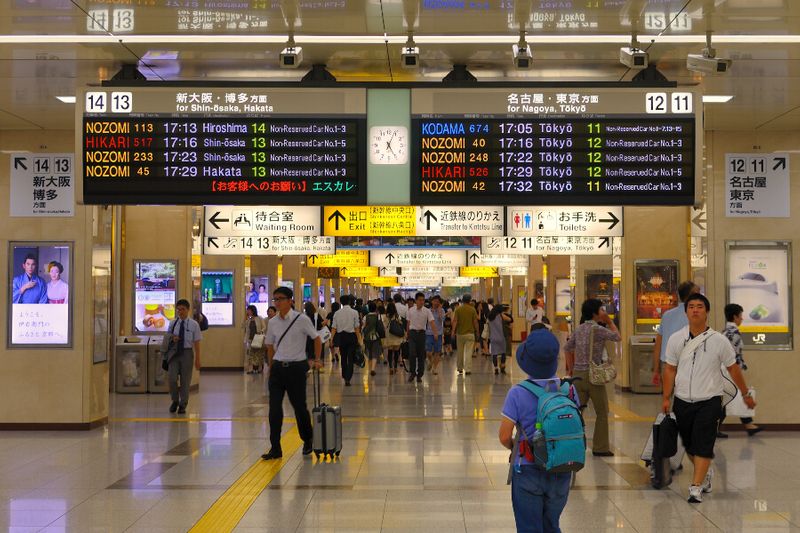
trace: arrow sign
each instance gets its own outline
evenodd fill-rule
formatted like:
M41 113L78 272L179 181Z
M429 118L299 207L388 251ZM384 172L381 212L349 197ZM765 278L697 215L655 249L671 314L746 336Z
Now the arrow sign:
M706 230L706 222L707 224L706 214L703 210L692 219L692 223L696 225L700 230Z
M346 221L346 217L338 210L336 210L333 214L328 217L328 222L334 221L336 231L337 230L339 230L339 220L344 221Z
M773 171L780 169L786 169L787 163L786 165L787 161L785 157L777 157L773 160L775 164L772 168Z
M342 267L340 270L342 274L346 276L347 271L347 267Z
M390 265L392 264L392 260L394 259L394 255L390 253L385 256L385 257Z
M208 222L212 224L216 229L221 229L221 226L218 225L218 222L230 222L230 218L219 218L220 213L221 212L217 211L208 219Z
M477 253L473 252L469 257L470 260L473 266L474 265L478 262L479 256Z
M612 217L609 219L599 219L599 222L604 223L610 223L612 224L608 227L608 231L614 228L619 222L619 218L617 218L613 212L609 211L607 213Z
M385 275L387 271L387 267L381 267L380 271L380 275L383 276Z
M313 255L309 255L308 258L309 264L312 265L316 264L318 257L318 255L314 254Z
M603 237L598 245L598 248L602 248L603 246L610 247L610 237Z
M429 232L431 229L431 219L435 220L433 221L438 221L438 219L430 210L426 210L423 215L423 216L426 220L426 228Z
M14 160L14 169L16 170L21 167L24 170L28 170L28 168L25 163L27 162L27 158L23 157L15 157Z
M209 247L209 248L213 246L215 248L219 248L219 246L216 241L216 238L214 237L208 237L207 240L207 247Z

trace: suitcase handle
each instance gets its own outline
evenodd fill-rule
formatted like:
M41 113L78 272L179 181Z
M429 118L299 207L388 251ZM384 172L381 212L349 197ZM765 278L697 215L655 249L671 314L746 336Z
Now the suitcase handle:
M312 370L313 378L314 407L319 407L321 402L321 392L320 375L320 371L317 367Z

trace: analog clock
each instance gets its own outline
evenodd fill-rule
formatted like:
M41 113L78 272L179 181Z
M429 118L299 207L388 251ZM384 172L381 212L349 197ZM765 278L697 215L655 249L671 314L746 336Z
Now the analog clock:
M406 127L402 126L375 126L370 128L369 144L370 162L374 164L398 165L407 163L408 159L408 131Z

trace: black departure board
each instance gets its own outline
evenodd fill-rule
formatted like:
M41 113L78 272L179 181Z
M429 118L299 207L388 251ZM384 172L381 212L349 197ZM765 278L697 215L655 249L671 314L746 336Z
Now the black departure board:
M180 119L159 117L127 119L85 117L83 125L84 201L89 204L118 204L152 202L155 194L159 203L184 204L212 204L216 203L255 204L283 202L318 203L323 197L338 202L361 201L365 191L365 171L359 148L365 144L365 124L363 120L321 119L258 119L236 118Z
M685 111L692 108L691 93L682 93L682 102L663 94L665 110L678 105L680 113L647 113L639 107L647 106L644 91L629 97L639 103L634 114L625 109L625 100L606 101L606 108L616 106L620 112L591 112L591 105L548 105L551 94L538 95L539 106L529 105L530 117L519 112L527 107L510 105L504 107L517 113L415 114L411 122L411 194L413 203L440 205L513 202L534 205L692 205L695 201L697 133L696 116ZM575 101L594 99L603 103L603 94L575 93Z
M87 93L81 128L80 144L83 176L83 202L87 204L219 204L254 205L275 204L318 205L322 202L345 204L363 204L366 200L366 116L358 114L291 113L292 109L303 108L302 90L293 95L276 91L177 91L173 89L155 93L114 91ZM315 92L308 107L325 108ZM121 112L121 97L127 98L132 112ZM332 108L344 107L332 92L330 100ZM113 107L116 112L95 113L100 103L107 112ZM287 110L286 114L274 111Z

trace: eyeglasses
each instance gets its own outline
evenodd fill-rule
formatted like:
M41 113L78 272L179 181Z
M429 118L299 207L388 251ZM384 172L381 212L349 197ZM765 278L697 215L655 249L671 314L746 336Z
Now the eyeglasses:
M289 298L285 297L276 297L272 298L272 301L275 302L286 300L289 300Z

